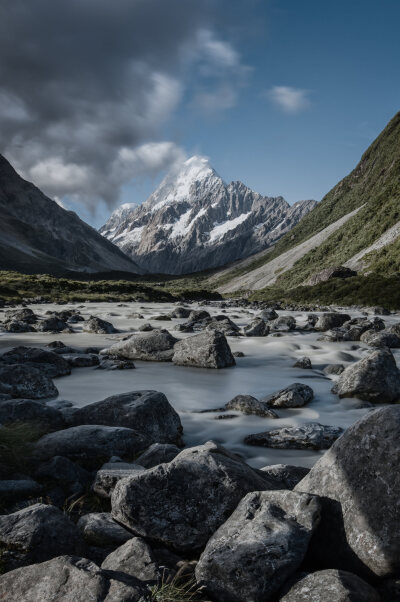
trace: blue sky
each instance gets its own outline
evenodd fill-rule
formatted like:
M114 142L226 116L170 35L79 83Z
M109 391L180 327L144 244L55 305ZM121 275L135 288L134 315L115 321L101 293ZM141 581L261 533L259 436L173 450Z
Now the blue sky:
M240 180L264 195L282 195L291 203L301 199L319 199L355 166L364 150L400 108L400 34L400 0L337 0L330 2L311 0L211 0L204 3L204 14L196 15L197 22L188 20L187 31L192 26L191 41L172 31L180 48L179 58L171 49L168 64L157 63L156 74L165 73L167 80L160 80L154 99L158 112L149 117L158 123L155 127L142 128L140 136L129 140L127 147L132 153L107 188L91 191L84 158L71 160L79 144L79 139L63 154L61 140L51 156L38 154L42 160L33 165L13 147L4 149L28 177L95 226L102 225L114 206L124 202L143 202L152 191L171 164L183 155L202 154L208 156L217 172L226 180ZM171 5L171 23L186 0L175 1L163 0L165 6ZM147 162L148 144L163 145L154 147L162 158L156 161ZM155 54L159 39L149 26L148 34ZM106 180L109 171L106 157L100 170ZM88 165L87 172L95 173L95 159ZM136 119L135 106L127 119ZM124 93L135 96L135 86ZM173 26L164 17L165 29ZM109 119L112 130L115 113ZM137 148L141 156L138 169ZM146 102L154 102L149 95Z

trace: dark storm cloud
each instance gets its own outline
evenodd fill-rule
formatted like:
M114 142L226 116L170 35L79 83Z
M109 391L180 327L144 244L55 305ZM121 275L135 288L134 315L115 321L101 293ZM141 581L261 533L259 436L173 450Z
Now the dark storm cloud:
M212 0L0 0L0 151L10 157L24 173L51 195L75 194L91 203L101 197L111 204L116 203L120 185L137 174L156 172L181 159L183 153L173 142L158 142L161 126L177 107L182 98L184 74L196 64L201 77L202 71L214 73L215 82L219 76L227 94L227 73L240 69L240 60L234 49L227 43L216 38L212 31Z

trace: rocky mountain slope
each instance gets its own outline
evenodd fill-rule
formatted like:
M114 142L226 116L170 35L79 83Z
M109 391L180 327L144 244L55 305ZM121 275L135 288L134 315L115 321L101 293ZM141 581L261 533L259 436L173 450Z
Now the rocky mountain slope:
M169 174L143 205L123 205L113 213L108 221L100 230L103 236L115 243L143 269L150 272L177 274L184 274L221 266L241 258L249 256L274 244L316 206L316 201L300 201L291 206L281 197L265 197L251 190L239 181L226 184L210 165L206 157L194 156L185 162L178 171Z
M37 187L21 178L6 159L0 154L0 269L11 269L29 273L42 272L61 274L69 271L76 272L107 272L111 271L140 272L139 268L113 244L105 239L94 229L81 220L75 213L64 209L41 192Z
M344 265L363 274L374 272L386 276L394 276L400 272L400 114L398 112L363 155L357 167L327 194L314 210L277 243L273 250L256 257L251 261L236 264L213 277L213 285L225 293L243 289L258 290L275 284L285 289L307 284L311 275L329 267Z

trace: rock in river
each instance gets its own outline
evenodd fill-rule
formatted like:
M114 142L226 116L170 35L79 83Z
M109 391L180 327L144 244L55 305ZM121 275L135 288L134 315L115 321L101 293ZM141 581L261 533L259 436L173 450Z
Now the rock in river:
M247 436L244 441L246 444L281 449L309 449L313 450L328 449L343 432L342 428L338 427L322 425L318 423L308 423L301 426L287 427Z
M179 340L174 337L166 330L155 330L148 333L134 334L127 339L113 345L109 348L104 350L102 354L107 356L131 360L156 361L171 361L174 352L173 350L175 343Z
M314 394L312 388L307 385L299 383L294 383L284 389L283 389L264 398L262 401L267 405L274 408L286 408L301 407L312 401Z
M51 379L40 371L35 368L22 364L0 366L0 393L10 394L12 397L17 398L42 399L55 397L58 395L58 391Z
M209 330L182 340L177 343L174 348L173 363L177 365L207 368L223 368L235 365L235 361L228 343L223 333L213 330Z

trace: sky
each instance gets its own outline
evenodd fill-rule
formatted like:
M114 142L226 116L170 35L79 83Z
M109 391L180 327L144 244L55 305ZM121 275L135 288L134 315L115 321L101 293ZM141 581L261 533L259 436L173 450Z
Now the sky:
M319 200L355 166L365 149L400 108L400 68L400 0L336 0L330 3L313 0L96 0L0 0L0 150L21 174L68 209L72 209L95 227L101 226L115 207L124 202L142 203L168 171L193 154L204 154L225 181L239 180L263 195L284 197L291 203L308 198Z

